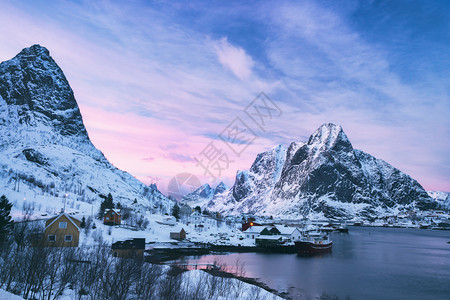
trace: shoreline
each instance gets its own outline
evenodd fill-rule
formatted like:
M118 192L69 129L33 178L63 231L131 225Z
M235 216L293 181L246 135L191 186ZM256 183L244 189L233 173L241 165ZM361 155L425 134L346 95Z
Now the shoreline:
M222 253L224 254L233 253L275 253L294 254L298 252L294 245L290 246L274 247L241 246L221 245L205 245L207 246L171 248L157 248L145 250L146 255L144 260L153 263L161 263L181 258L187 256L199 256Z
M295 246L273 247L239 246L207 245L209 246L185 248L158 248L145 250L146 255L144 259L147 262L155 264L163 264L188 256L199 256L215 254L224 255L231 253L277 253L294 254L298 252ZM241 276L222 270L200 269L203 271L217 277L232 278L239 280L252 285L257 286L283 299L292 300L288 293L279 291L271 288L257 278ZM188 269L174 265L170 266L184 271L189 271Z
M247 277L243 276L239 276L233 273L221 270L198 269L209 274L214 277L231 278L236 279L241 281L263 289L272 294L284 299L289 300L293 300L293 298L289 296L289 294L285 292L280 292L276 290L269 287L269 286L262 282L257 278ZM187 272L191 270L184 268L179 266L171 265L172 268L176 268L181 272Z
M257 286L271 293L284 299L291 300L292 298L285 292L280 292L276 290L271 288L267 285L256 278L247 277L243 276L238 276L232 273L220 270L202 270L213 276L219 277L230 278L234 278L236 279L252 285Z

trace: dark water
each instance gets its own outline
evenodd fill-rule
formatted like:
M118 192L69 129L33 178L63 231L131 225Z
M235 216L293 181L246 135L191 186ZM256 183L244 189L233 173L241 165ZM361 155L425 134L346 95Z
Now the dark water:
M317 257L300 257L294 254L272 254L250 253L210 256L203 256L196 260L201 263L211 262L217 260L230 266L235 265L237 260L245 265L245 276L258 278L272 288L288 292L296 298L305 299L325 293L329 295L336 295L345 300L347 296L354 299L450 299L450 243L450 231L434 231L415 229L378 228L350 227L350 232L346 234L340 233L333 233L331 237L333 241L333 253Z

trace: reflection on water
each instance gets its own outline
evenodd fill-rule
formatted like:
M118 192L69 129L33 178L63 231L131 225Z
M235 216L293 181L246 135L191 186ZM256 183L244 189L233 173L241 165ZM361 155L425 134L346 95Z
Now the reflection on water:
M450 231L434 231L413 229L376 228L350 227L350 234L333 233L331 237L333 241L333 249L332 253L311 257L301 257L294 254L278 254L246 253L222 255L211 255L193 259L199 263L210 263L215 262L228 265L230 271L236 270L240 266L244 266L246 276L260 279L271 287L281 291L286 291L300 299L325 293L343 298L347 296L353 299L450 299L450 243Z

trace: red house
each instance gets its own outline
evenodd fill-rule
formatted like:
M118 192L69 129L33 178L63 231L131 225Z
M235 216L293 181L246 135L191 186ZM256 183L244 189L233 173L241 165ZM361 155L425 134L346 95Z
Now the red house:
M242 224L242 229L240 230L245 231L249 228L253 226L262 226L261 224L254 222L256 220L253 218L249 218L246 222Z
M104 219L104 224L107 225L113 226L116 225L120 225L121 223L121 213L118 211L114 209L109 209L105 212Z

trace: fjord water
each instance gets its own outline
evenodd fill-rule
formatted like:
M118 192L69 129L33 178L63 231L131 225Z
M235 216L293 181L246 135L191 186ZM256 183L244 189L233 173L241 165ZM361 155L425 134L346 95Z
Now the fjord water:
M201 257L195 260L201 263L219 261L230 266L235 265L237 260L245 265L245 275L249 277L258 278L270 287L280 291L286 291L295 299L307 299L325 293L329 295L337 295L340 299L344 299L348 296L352 299L450 299L450 243L450 231L436 231L415 229L350 227L350 232L346 234L340 233L333 233L331 237L333 241L333 252L327 255L311 257L300 257L294 254L270 254L252 253L232 254L216 256L211 255Z

